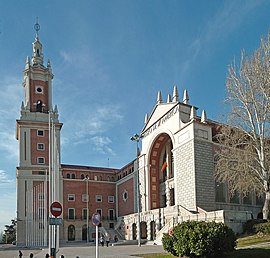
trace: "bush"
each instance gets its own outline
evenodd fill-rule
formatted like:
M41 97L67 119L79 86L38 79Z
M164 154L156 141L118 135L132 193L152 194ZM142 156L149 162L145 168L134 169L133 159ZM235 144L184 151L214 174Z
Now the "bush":
M265 234L270 235L270 223L269 221L267 222L261 223L254 226L256 234L257 233L259 232Z
M267 222L267 220L259 219L251 219L253 220L249 220L244 224L243 228L243 232L247 234L257 233L258 232L257 227L258 224L263 224L261 223Z
M202 256L209 257L214 256L221 255L225 252L234 250L234 248L236 245L236 238L234 233L232 230L222 223L208 222L186 221L174 227L170 234L164 234L162 241L164 249L169 252L175 256L185 256L189 257L192 256L198 257Z

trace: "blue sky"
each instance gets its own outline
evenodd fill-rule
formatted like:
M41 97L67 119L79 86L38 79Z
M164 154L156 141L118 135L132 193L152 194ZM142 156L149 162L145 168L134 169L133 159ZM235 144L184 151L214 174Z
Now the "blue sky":
M143 128L145 113L150 114L155 104L158 90L162 92L165 101L168 93L172 93L173 85L177 85L181 97L184 89L188 90L191 104L199 107L199 115L204 108L209 118L216 119L225 111L223 104L227 67L235 57L237 61L243 48L249 53L259 46L261 36L266 36L270 26L270 2L266 0L227 1L141 0L97 0L73 1L69 0L25 1L1 1L0 8L0 148L0 231L4 228L4 224L10 223L10 219L16 217L16 190L15 169L18 163L18 146L15 137L15 120L19 118L19 110L24 96L22 85L26 56L32 56L32 43L35 37L34 25L38 15L40 26L39 38L42 43L45 63L50 59L54 75L53 86L53 103L58 105L60 121L64 123L61 136L61 155L62 163L120 168L135 157L136 148L129 137Z

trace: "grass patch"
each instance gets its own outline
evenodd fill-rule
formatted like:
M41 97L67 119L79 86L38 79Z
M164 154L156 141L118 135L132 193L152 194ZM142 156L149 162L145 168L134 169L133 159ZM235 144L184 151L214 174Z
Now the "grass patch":
M270 235L261 235L258 234L249 236L245 237L242 237L237 239L237 247L243 247L252 245L266 242L270 242Z
M221 258L263 258L269 258L270 256L270 246L269 249L264 249L260 248L256 249L244 249L236 250L230 253L223 256L218 257ZM149 254L135 255L137 256L145 258L173 258L175 257L170 254L163 253L161 254Z

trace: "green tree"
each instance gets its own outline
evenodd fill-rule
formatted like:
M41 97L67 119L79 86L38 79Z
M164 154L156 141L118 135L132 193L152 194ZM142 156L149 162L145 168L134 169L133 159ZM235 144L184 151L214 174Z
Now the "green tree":
M5 225L5 228L4 233L2 237L2 242L7 243L11 243L16 240L16 227L17 221L13 219L11 220L11 225Z

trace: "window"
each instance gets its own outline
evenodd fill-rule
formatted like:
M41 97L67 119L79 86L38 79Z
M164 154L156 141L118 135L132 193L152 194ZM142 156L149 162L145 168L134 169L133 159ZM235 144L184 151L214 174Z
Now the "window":
M108 196L108 203L114 203L114 196Z
M44 130L37 130L37 136L44 136Z
M41 86L36 86L35 89L35 93L39 94L43 94L43 87Z
M96 202L102 202L102 195L96 195L95 198L96 198Z
M67 178L69 179L70 178L70 174L68 172L67 174Z
M75 201L75 194L68 194L68 201Z
M97 181L97 176L94 176L94 180Z
M45 208L40 208L39 206L38 211L38 217L39 219L43 219L45 214L44 209Z
M88 195L84 194L82 196L82 202L87 202L88 200Z
M73 208L69 208L68 211L68 219L75 219L75 209Z
M87 219L87 210L88 209L84 208L82 210L82 219L85 220Z
M42 192L40 193L38 193L38 200L44 200L44 193Z
M123 198L124 202L126 202L128 198L128 193L126 189L125 189L123 193Z
M43 143L38 143L37 146L37 150L44 150L45 148L45 144Z
M37 157L37 163L40 164L45 164L45 158L43 157Z
M72 174L72 179L75 179L75 174Z
M43 104L41 100L38 100L36 104L36 111L38 112L42 112L43 106Z
M108 219L110 220L114 220L114 209L109 209L108 212Z
M100 214L101 217L102 215L102 209L96 209L96 212Z
M84 174L81 174L81 179L84 179L85 178Z

